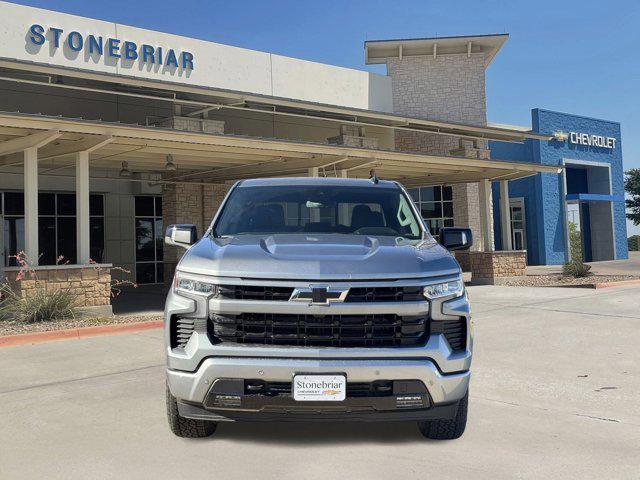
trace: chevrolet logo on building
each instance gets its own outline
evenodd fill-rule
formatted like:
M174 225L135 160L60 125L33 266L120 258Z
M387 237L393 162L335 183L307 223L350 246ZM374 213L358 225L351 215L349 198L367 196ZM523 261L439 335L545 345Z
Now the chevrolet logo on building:
M327 306L331 303L338 302L344 302L348 293L348 289L334 289L324 285L311 285L307 288L295 288L291 296L290 301L306 302L310 305L322 305Z

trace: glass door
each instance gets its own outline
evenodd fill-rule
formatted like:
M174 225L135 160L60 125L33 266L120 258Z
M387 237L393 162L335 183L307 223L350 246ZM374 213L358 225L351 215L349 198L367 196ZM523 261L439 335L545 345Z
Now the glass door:
M135 212L136 284L151 284L163 282L163 236L162 213L162 196L135 196Z
M513 250L526 250L526 233L525 220L524 203L523 199L510 199L510 217L512 237L512 246Z

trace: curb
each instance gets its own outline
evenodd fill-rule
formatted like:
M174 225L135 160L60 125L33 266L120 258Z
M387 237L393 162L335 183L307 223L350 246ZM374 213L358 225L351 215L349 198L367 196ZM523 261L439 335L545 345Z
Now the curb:
M633 285L640 284L640 279L634 279L632 280L623 280L619 281L609 282L590 284L590 287L596 289L608 288L618 286L629 285Z
M98 336L123 333L129 333L159 328L163 328L163 321L162 320L152 321L85 327L21 334L14 335L0 336L0 348L4 347L21 345L42 343L51 341Z

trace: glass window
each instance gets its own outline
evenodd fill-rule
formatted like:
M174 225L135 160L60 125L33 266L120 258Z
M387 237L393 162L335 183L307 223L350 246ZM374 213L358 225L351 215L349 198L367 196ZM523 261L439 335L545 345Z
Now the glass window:
M38 196L38 204L39 264L44 265L53 265L59 262L64 263L75 263L77 260L75 200L75 193L56 193L40 192ZM0 192L0 206L4 205L5 223L4 227L5 245L5 264L10 265L15 265L15 259L8 258L24 250L24 222L23 218L24 204L24 197L22 192ZM90 199L90 258L98 263L104 261L104 197L100 194L91 194Z
M7 216L11 215L20 216L24 216L24 196L22 192L4 192L4 215Z
M76 203L75 194L56 194L57 208L57 215L66 215L71 216L76 214Z
M425 222L429 227L432 234L437 237L440 228L444 226L453 226L453 211L452 190L452 186L435 186L431 187L422 187L411 191L417 191L418 195L412 195L418 207Z
M156 260L163 260L164 233L163 231L162 218L156 218L154 226L155 250Z
M294 185L281 185L279 186L257 186L239 187L234 190L220 215L215 227L215 234L219 236L230 235L286 233L335 233L384 236L404 236L408 238L420 238L421 233L419 225L407 199L401 190L394 188Z
M150 262L146 263L136 263L136 283L141 284L149 284L156 283L156 279L155 262Z
M104 262L104 217L90 217L90 258L97 263L101 263Z
M154 204L155 206L155 201L153 196L135 196L135 216L145 216L152 217L155 215L155 211Z
M426 203L421 203L420 208L422 217L426 219L438 218L442 217L442 202L428 202Z
M55 215L55 200L55 194L51 193L38 193L38 211L39 215Z
M155 196L155 216L160 217L162 216L162 198L161 196L157 196L156 198Z
M38 262L42 265L54 265L56 262L56 221L55 217L39 217L38 223L39 243L40 257Z
M164 277L163 260L163 241L162 196L135 196L136 260L136 282L141 284L148 283L161 283Z
M155 261L153 228L153 221L149 219L136 219L136 261Z
M66 263L73 264L77 263L76 254L76 217L58 217L57 222L57 246L58 254L57 259L59 259L57 263Z
M5 262L7 266L16 266L17 264L15 256L20 252L24 251L24 219L21 217L11 217L5 216L4 221L4 238Z
M102 195L95 194L90 196L90 204L89 208L91 216L104 216L104 196Z
M437 186L435 187L424 187L420 188L420 202L433 201L441 201L441 187Z
M442 205L442 216L448 218L453 218L453 203L451 202L443 202Z

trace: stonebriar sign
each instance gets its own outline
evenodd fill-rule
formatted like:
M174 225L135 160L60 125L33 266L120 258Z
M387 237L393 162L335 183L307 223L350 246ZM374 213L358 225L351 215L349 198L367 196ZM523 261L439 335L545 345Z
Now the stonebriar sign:
M144 43L139 45L133 41L91 34L84 35L77 31L66 32L61 28L50 26L46 28L38 23L30 26L27 38L34 46L44 46L47 42L50 49L67 48L72 52L84 52L91 56L101 57L105 55L113 59L121 59L125 61L139 61L146 64L154 64L163 65L190 70L194 70L194 57L192 53L185 51L177 52L172 48L165 48Z

